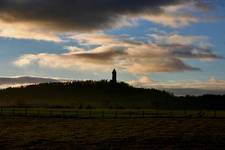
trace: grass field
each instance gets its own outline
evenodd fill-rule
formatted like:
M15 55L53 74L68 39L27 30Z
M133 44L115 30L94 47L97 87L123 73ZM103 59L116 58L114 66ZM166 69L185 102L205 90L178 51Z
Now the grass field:
M225 118L225 111L201 110L167 110L145 109L84 109L62 108L22 108L4 107L6 108L2 107L0 109L0 115L3 116L20 116L41 117L51 117L72 118L144 118L165 117L178 117L199 118L213 118L217 117L218 118Z
M176 118L171 119L167 118L122 119L74 119L52 118L7 117L0 117L0 148L3 149L133 149L209 149L224 149L225 143L225 119L198 119Z

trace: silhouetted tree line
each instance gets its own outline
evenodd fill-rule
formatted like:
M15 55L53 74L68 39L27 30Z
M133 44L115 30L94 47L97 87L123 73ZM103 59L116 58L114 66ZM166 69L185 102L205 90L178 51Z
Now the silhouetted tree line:
M110 82L106 80L98 81L93 81L77 81L61 83L46 83L15 88L11 88L5 89L0 90L0 105L5 107L9 106L10 107L14 106L17 107L73 107L81 109L86 108L90 109L93 108L118 108L116 109L130 108L145 109L143 108L166 109L213 109L211 110L225 109L225 95L217 95L191 96L177 97L172 94L167 92L154 89L135 88L123 82L117 83Z

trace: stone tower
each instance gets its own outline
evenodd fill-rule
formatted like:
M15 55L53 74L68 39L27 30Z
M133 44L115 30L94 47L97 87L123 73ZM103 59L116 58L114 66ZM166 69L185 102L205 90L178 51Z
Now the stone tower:
M117 73L115 69L112 71L112 81L113 83L117 83Z

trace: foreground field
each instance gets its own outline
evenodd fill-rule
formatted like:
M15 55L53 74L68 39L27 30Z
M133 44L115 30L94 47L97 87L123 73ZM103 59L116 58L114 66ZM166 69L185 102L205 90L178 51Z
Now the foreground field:
M126 119L77 119L43 118L18 118L0 117L0 145L1 149L224 149L225 143L225 119L190 119L180 118L168 119L164 118Z
M87 109L65 108L34 108L30 107L25 108L19 107L0 107L0 116L25 117L48 117L53 118L51 117L66 118L77 118L82 119L87 118L104 119L109 118L107 119L118 118L127 118L131 119L134 118L187 118L224 118L225 120L225 111L219 110L175 110L169 109L171 110L149 109Z

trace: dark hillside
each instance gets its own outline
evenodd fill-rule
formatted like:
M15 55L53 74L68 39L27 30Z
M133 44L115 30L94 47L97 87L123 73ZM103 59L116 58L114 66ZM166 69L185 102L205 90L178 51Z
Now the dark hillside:
M136 88L122 82L120 83L114 83L103 80L104 81L77 81L62 83L46 83L17 88L11 88L5 89L0 91L0 102L1 106L34 107L64 107L87 108L152 108L175 109L218 109L225 109L225 103L224 96L219 96L209 95L198 97L193 97L189 96L183 97L176 97L172 94L167 92L151 89Z

